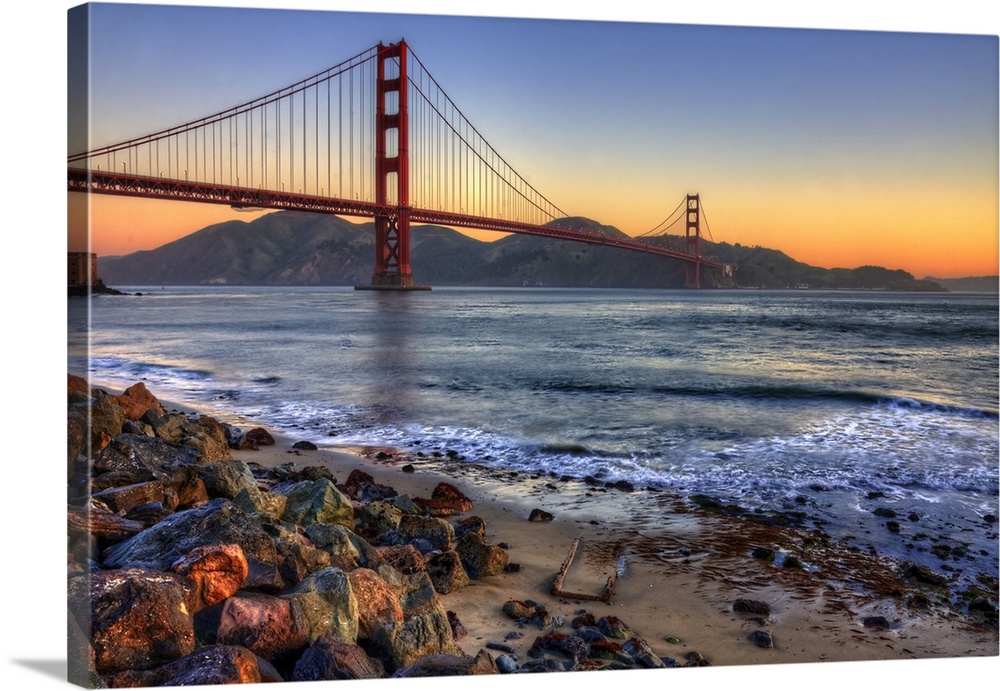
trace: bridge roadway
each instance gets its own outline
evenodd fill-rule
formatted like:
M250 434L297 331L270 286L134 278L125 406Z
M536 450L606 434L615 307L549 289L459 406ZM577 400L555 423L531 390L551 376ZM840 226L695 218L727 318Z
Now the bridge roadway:
M68 190L81 192L168 200L223 204L235 207L293 210L357 217L394 216L399 208L369 202L287 192L193 182L104 171L95 171L69 167L68 172ZM523 223L514 220L485 218L466 214L410 208L410 222L532 235L625 249L674 258L712 268L723 269L724 265L718 261L632 239L618 238L597 233Z

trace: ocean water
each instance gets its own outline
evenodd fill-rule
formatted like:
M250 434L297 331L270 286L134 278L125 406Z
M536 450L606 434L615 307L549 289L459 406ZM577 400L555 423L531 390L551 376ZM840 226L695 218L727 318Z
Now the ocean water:
M940 539L965 546L959 572L997 576L997 524L986 517L998 514L998 300L996 295L770 291L660 291L438 288L430 292L397 293L357 292L346 288L170 287L126 287L143 295L69 300L69 372L88 372L93 381L123 388L142 380L160 398L210 406L220 417L240 424L250 421L323 445L388 445L427 452L452 450L470 461L520 471L627 481L688 495L702 493L752 509L798 510L806 508L836 540L940 569L942 562L927 549ZM871 511L878 506L896 511L903 535L891 534Z

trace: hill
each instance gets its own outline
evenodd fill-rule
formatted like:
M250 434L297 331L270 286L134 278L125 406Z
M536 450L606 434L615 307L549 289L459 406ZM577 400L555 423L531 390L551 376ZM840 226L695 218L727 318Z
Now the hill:
M250 222L234 221L213 225L156 249L118 257L99 257L99 274L108 285L356 285L370 282L374 255L373 222L356 224L332 215L282 211L262 216ZM411 264L417 281L432 285L599 287L630 288L683 288L685 269L683 262L639 252L517 234L486 243L441 226L414 226L411 235ZM702 270L702 287L791 288L903 290L943 290L937 282L917 279L903 271L872 267L827 270L799 263L778 250L702 241L703 254L738 267L731 278L710 270ZM581 217L556 220L553 225L624 237L622 231ZM683 250L684 238L666 235L651 242Z
M945 279L929 277L925 279L939 284L949 291L960 292L989 293L996 293L1000 292L1000 276L995 275L991 276L985 276Z

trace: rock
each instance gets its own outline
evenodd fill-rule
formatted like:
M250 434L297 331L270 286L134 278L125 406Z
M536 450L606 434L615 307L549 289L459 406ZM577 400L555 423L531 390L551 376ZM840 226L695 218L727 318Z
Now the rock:
M355 566L363 566L368 565L374 550L366 541L349 529L340 524L328 523L314 523L306 528L305 535L313 542L315 546L327 552L332 556Z
M128 388L120 395L112 397L113 401L121 407L125 419L136 421L140 420L149 410L154 410L160 413L165 413L163 406L148 390L143 382L139 382Z
M446 516L469 511L473 508L473 502L452 484L441 482L435 488L430 499L415 498L414 501L428 510L435 516Z
M351 588L357 602L358 620L358 639L369 639L374 631L386 625L401 624L404 620L404 613L396 594L390 585L374 571L364 568L358 568L348 573Z
M389 486L376 483L371 475L355 468L350 474L344 485L344 492L358 501L369 501L394 498L397 494L395 489Z
M532 522L549 522L555 518L552 514L540 509L536 508L530 512L528 520Z
M69 609L84 631L90 631L96 672L108 674L125 670L148 670L191 653L195 647L193 616L188 607L190 583L182 576L143 569L101 571L70 577L68 592Z
M587 641L589 648L588 657L593 660L606 660L619 662L631 667L635 664L635 660L624 648L620 643L606 639L601 635L600 639Z
M928 567L905 562L902 567L902 579L913 579L919 582L934 586L943 586L947 584L948 580L946 576L931 571Z
M169 443L161 439L136 434L119 434L95 457L94 470L95 474L122 472L130 480L118 484L129 484L156 479L164 479L173 475L179 468L197 463L199 456L195 450Z
M486 524L484 520L477 516L472 516L461 520L455 524L455 537L459 539L468 533L472 532L476 533L485 539Z
M768 603L756 600L740 598L733 602L733 611L738 613L760 615L766 617L770 615L770 608Z
M271 434L261 427L255 427L245 433L240 443L239 448L243 449L256 450L261 446L275 445L275 440Z
M282 681L272 667L249 650L238 646L213 645L205 647L156 669L143 672L132 671L122 672L111 677L109 686L113 688L127 687L182 686L236 684L254 684L266 681Z
M982 519L987 523L997 523L998 519L997 515L993 514L985 514Z
M503 613L521 623L537 626L543 629L547 628L554 622L546 608L542 605L531 601L509 600L503 605Z
M391 586L399 599L405 618L421 614L431 613L446 617L446 613L430 578L426 571L422 571L409 575L404 575L388 567L382 567L379 572Z
M262 498L255 479L249 467L245 462L238 460L228 460L215 462L197 467L200 479L204 482L209 497L222 497L234 501L240 493L245 491L251 504L259 511L262 505Z
M475 658L465 655L439 654L425 656L403 669L397 671L392 677L396 678L434 677L451 676L462 676L488 674L496 674L497 670L492 657L482 649Z
M665 666L661 658L654 653L646 641L638 637L632 636L623 644L623 649L627 653L635 660L637 665L642 668L661 668Z
M317 444L305 440L295 442L292 446L293 449L304 450L318 450Z
M596 624L599 631L609 638L626 639L632 638L634 634L630 627L617 617L613 616L607 616L599 618Z
M769 562L773 562L775 558L776 554L774 550L769 548L759 547L753 550L751 554L753 558Z
M502 654L495 659L495 664L500 673L505 674L515 673L518 669L517 662L510 655Z
M586 657L588 652L587 644L580 638L574 635L569 635L553 631L537 638L527 652L528 657L539 659L549 652L570 657L575 664Z
M416 548L408 544L373 548L369 567L377 570L380 565L389 565L403 575L409 575L426 569L426 563L424 557Z
M401 471L405 473L414 473L415 469L413 465L411 464L407 464L403 466L402 465Z
M89 405L89 416L90 442L95 453L104 449L112 439L122 434L122 428L125 418L122 408L115 402L113 397L95 389L94 396Z
M383 626L373 634L370 647L371 652L385 660L387 669L392 673L405 668L427 655L445 654L456 655L460 653L452 637L451 628L444 614L426 613L409 617L404 623Z
M468 635L468 631L461 622L457 614L452 611L447 611L446 614L449 624L451 627L453 639L456 641L463 639Z
M194 613L224 600L235 594L243 584L249 570L246 558L238 544L199 546L170 565L172 571L188 578L193 583L193 591L189 606Z
M509 559L507 552L497 546L487 543L485 539L474 533L469 533L462 537L458 542L455 549L458 553L469 577L473 579L478 579L502 574Z
M332 636L323 636L318 639L306 650L295 664L291 681L349 680L358 679L376 679L385 677L385 670L381 661L370 657L360 646L341 641Z
M245 591L224 601L221 607L220 617L214 640L217 644L241 646L268 660L281 661L295 658L309 644L309 629L307 619L299 603L291 599L260 593L253 593Z
M406 514L401 517L399 525L393 536L394 541L400 543L407 543L417 539L425 539L435 548L443 551L449 549L454 537L454 529L451 524L441 518L420 516Z
M441 594L447 594L456 591L469 585L470 579L462 564L461 559L456 551L451 550L444 552L437 552L426 557L426 569L434 585L436 591Z
M862 621L862 625L866 628L870 628L882 630L888 630L892 628L891 622L886 617L879 615L866 617Z
M162 504L165 498L163 485L161 481L151 481L110 488L94 493L90 496L106 505L113 513L126 513L138 506L151 503L158 503Z
M311 574L281 596L299 604L307 621L310 643L325 635L331 635L342 641L356 644L359 627L359 612L357 600L352 590L348 575L339 568L330 567Z
M395 505L386 501L375 500L367 503L360 509L359 516L360 521L367 526L375 536L381 536L398 529L401 520L404 512Z
M286 497L287 501L282 520L304 526L319 522L340 524L350 529L354 528L354 510L349 498L336 488L330 480L324 477L313 481L305 481L273 488L272 493L280 494Z
M771 634L762 630L755 630L748 635L748 640L759 647L769 649L774 647L773 640Z
M244 513L229 501L221 498L212 500L203 506L172 514L159 523L108 549L104 556L105 568L142 567L165 571L176 561L196 548L216 544L238 544L247 558L252 557L269 564L277 564L279 560L276 548L271 538L258 527L250 522Z
M897 516L896 512L892 509L887 508L883 507L879 507L873 510L873 515L886 518L894 518Z

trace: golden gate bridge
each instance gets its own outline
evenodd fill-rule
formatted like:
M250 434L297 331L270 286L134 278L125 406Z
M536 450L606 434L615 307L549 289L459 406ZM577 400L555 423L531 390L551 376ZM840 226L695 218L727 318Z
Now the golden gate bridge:
M326 70L271 93L220 112L140 137L68 156L68 190L79 192L230 205L235 208L284 209L374 218L376 241L372 283L358 289L402 290L427 288L415 283L410 264L410 226L414 223L525 234L657 254L686 262L685 287L700 288L702 267L730 273L732 267L700 254L702 212L699 194L688 194L675 211L684 219L683 250L655 243L673 224L664 223L638 238L618 237L584 228L566 227L569 215L529 184L472 125L403 40L389 45L378 44Z

